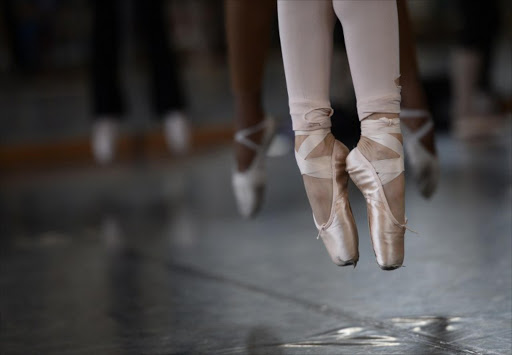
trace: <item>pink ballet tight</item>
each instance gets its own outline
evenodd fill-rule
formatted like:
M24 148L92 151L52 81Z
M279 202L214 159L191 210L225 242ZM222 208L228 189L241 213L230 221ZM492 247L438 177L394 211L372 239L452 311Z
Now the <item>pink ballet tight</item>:
M342 24L353 83L356 95L359 119L362 120L375 113L391 113L398 114L400 110L399 61L399 41L397 8L395 0L278 0L279 27L289 99L290 110L294 130L306 131L327 128L331 126L330 118L332 111L330 104L329 92L331 61L333 46L333 31L336 15Z

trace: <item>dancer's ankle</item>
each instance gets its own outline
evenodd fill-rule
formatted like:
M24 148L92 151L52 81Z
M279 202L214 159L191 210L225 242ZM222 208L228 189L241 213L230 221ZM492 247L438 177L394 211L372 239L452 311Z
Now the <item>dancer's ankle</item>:
M316 147L310 154L311 157L316 157L320 156L329 155L332 153L332 149L335 138L331 133L328 133L323 141L319 143ZM298 150L304 141L308 136L305 131L295 131L295 151L299 151ZM321 132L325 132L325 129L314 131L307 131L313 134L318 134Z
M324 172L329 172L316 176L312 176L306 171L301 171L306 192L317 224L322 225L327 222L330 216L333 196L332 171L332 166L330 163L333 152L335 140L334 136L330 133L328 129L321 129L310 131L296 131L295 144L296 159L300 169L302 170L300 161L305 159L307 161L312 161L316 159L323 159L322 157L329 157L329 163L322 167ZM313 139L312 135L317 135L324 138L320 141L316 141L315 145L309 153L305 154L299 151L306 139Z
M261 102L261 96L259 92L254 93L249 93L235 94L234 103L235 111L235 130L238 131L255 126L262 122L265 117ZM249 168L255 156L255 152L245 146L235 142L235 156L238 171L244 171ZM264 136L264 130L260 130L248 136L247 139L257 144L261 143Z
M432 120L428 107L424 106L420 107L413 106L413 108L408 107L402 109L402 113L405 115L401 115L401 124L402 124L413 133L418 131L424 127L428 122ZM435 140L434 127L427 133L422 135L420 139L421 144L433 155L438 155L435 146ZM407 112L412 112L423 112L426 114L423 116L407 117Z
M381 128L383 123L377 122L370 124L362 125L362 135L357 146L359 150L370 162L383 160L400 158L400 154L394 151L387 146L379 143L374 140L369 138L373 135L371 131ZM403 198L405 181L403 172L388 183L383 183L383 189L392 213L397 220L401 223L405 223L404 209L405 209ZM391 114L375 113L364 119L378 120L384 117L390 120L385 125L394 126L398 132L400 132L400 121L396 114ZM390 136L394 136L399 142L403 144L402 133L388 133ZM367 138L365 135L366 130L370 131Z
M357 146L361 153L370 161L386 159L393 158L398 158L400 154L398 154L387 147L377 143L369 138L365 137L364 132L365 128L362 125L362 134L358 143ZM384 118L391 119L395 121L394 123L389 123L400 126L400 122L395 120L399 118L398 114L390 113L374 113L363 120L378 120ZM403 139L402 134L392 133L391 135L397 138L403 145Z

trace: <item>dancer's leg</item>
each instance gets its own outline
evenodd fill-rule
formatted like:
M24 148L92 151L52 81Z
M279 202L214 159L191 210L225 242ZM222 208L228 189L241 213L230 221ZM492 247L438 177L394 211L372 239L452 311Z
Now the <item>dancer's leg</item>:
M333 33L335 18L331 0L297 1L284 1L278 1L279 25L282 51L291 113L294 131L309 131L330 129L331 125L330 117L332 113L329 97L329 89L333 41ZM308 195L317 223L321 224L326 222L330 213L330 201L332 197L332 182L328 179L319 179L303 173L304 181ZM334 137L329 134L326 139L320 142L309 158L330 155L333 149ZM296 135L296 151L302 144L308 135Z
M295 146L297 162L301 171L308 197L319 233L333 261L340 266L357 263L358 257L358 249L357 232L348 201L347 190L348 176L345 169L345 160L349 150L342 144L335 140L330 131L332 110L329 99L329 85L333 42L334 16L331 0L287 1L278 1L279 26L291 116L294 130L296 134Z
M352 179L366 198L371 237L378 265L385 270L392 270L402 266L404 255L405 213L404 208L404 171L402 137L398 115L400 111L399 63L398 22L396 0L366 0L364 1L333 1L334 9L343 26L346 46L357 100L358 112L361 123L361 138L357 146L349 155L346 161L347 169Z
M234 148L236 164L232 174L232 182L239 213L245 217L253 217L262 205L266 180L265 158L268 147L275 131L275 122L269 117L265 117L262 104L262 87L266 58L270 43L270 32L276 6L276 0L225 0L225 14L228 49L228 55L231 77L231 86L234 99L235 123L236 132L234 142Z
M333 32L335 19L331 0L305 1L284 1L278 1L279 25L281 42L290 107L294 130L312 130L330 128L330 120L331 108L329 98L329 89L333 41Z
M147 50L151 73L153 106L160 119L172 111L182 111L185 106L185 101L181 85L177 57L168 35L168 28L165 18L165 8L163 0L137 0L135 3L136 16L140 17L145 43Z
M439 166L435 144L434 123L432 119L419 73L417 61L413 27L412 27L406 0L397 0L399 24L400 48L400 61L402 93L402 110L400 116L404 134L406 157L412 172L413 177L420 192L426 198L430 197L436 190L439 178Z
M270 31L275 12L276 0L225 0L225 13L229 62L231 78L231 86L234 98L235 108L235 129L239 131L246 128L255 126L263 121L264 115L261 94L265 61L270 43ZM238 171L246 171L254 159L255 151L242 144L235 142L235 154ZM250 135L248 139L258 144L262 142L264 131L260 130Z
M179 66L176 53L169 39L165 13L165 3L161 0L135 0L135 16L140 17L141 26L145 36L145 40L151 72L153 106L157 114L158 119L162 120L164 135L170 151L176 154L182 154L188 151L190 144L190 130L188 120L184 112L185 106L185 99L179 73Z
M417 61L413 27L412 27L406 0L397 0L399 23L400 53L400 70L401 74L400 81L403 89L401 95L401 107L405 109L416 110L429 111L425 93L420 79ZM402 119L402 123L414 132L425 125L429 118L427 117L421 117L416 119ZM434 139L434 130L433 129L421 139L422 144L433 154L436 154Z
M359 151L371 162L386 159L403 159L402 143L398 115L400 111L399 60L399 41L397 8L395 0L335 1L333 3L334 9L343 27L348 58L356 95L359 119L368 121L362 127L362 136L358 144ZM383 185L385 194L393 215L401 224L405 223L404 189L405 181L402 167L397 167L397 176ZM397 144L396 149L391 149L389 145L377 143L373 134L364 131L378 131L381 125L377 122L383 117L393 120L388 124L397 126L393 133L385 133L384 140L394 137Z
M457 3L462 23L458 44L453 52L452 61L452 87L453 115L452 130L456 137L461 139L488 138L499 136L504 125L504 116L500 111L499 104L489 87L489 73L492 50L500 23L499 3L495 0L470 2L459 0Z
M410 18L407 4L407 0L397 0L397 4L399 23L400 57L400 68L401 76L400 80L403 90L401 94L401 99L402 107L406 107L412 109L428 109L427 105L426 96L420 81L416 52L414 36L414 30Z
M395 0L379 0L347 1L333 0L333 7L343 27L345 41L357 102L359 118L363 120L373 114L384 113L388 117L397 117L400 110L399 63L399 53L397 9Z
M101 164L106 164L111 162L115 155L116 141L119 129L119 123L124 108L120 86L119 73L120 19L119 15L121 4L120 0L95 0L92 2L93 14L91 73L91 80L93 115L93 121L91 139L91 147L96 161Z
M119 76L119 50L120 26L119 11L120 5L119 0L96 0L92 2L93 10L92 53L91 77L92 85L93 111L93 119L100 118L107 116L112 116L119 120L123 110L123 106Z

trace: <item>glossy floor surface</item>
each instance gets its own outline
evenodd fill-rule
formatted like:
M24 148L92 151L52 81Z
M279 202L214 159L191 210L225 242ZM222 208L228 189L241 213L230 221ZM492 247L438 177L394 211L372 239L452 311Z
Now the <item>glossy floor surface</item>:
M0 354L11 354L509 354L511 350L511 284L512 280L511 233L511 168L510 141L492 144L484 143L468 146L442 136L438 145L442 156L442 178L439 190L431 201L422 200L409 178L407 190L407 208L410 227L420 233L406 236L406 267L390 272L381 271L375 262L368 234L364 201L352 185L350 194L360 236L360 261L356 268L340 268L331 263L316 233L298 170L291 154L269 160L269 181L265 206L257 218L247 221L238 217L230 188L231 152L225 147L175 162L143 162L100 169L94 167L19 177L3 177L0 189L1 258L0 263Z

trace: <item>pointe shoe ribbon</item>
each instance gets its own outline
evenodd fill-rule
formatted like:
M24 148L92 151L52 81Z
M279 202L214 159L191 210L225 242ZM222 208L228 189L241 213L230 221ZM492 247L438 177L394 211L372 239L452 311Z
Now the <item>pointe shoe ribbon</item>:
M303 135L307 136L299 148L295 153L297 164L302 175L306 175L318 178L332 179L332 171L331 156L323 156L307 159L308 155L323 141L330 132L330 129L319 129L321 130L309 131L295 131L297 136ZM319 231L316 239L319 239L326 228L327 222L318 227ZM315 225L318 225L315 219Z
M405 126L401 127L404 132L404 136L406 134L412 139L416 139L418 140L422 138L434 127L434 123L431 115L428 111L421 109L401 109L400 116L402 120L412 119L427 118L428 120L417 130L413 132Z
M404 156L402 144L398 139L390 134L401 134L401 131L398 118L390 119L383 117L376 120L362 120L361 125L362 135L392 150L400 156L396 158L384 159L370 162L375 169L383 186L385 185L400 175L404 170ZM379 121L377 126L374 121Z
M306 159L311 152L323 141L330 132L329 128L320 130L310 131L296 131L296 135L306 135L307 137L295 153L297 164L302 175L306 175L318 178L332 178L331 156L324 156Z
M237 131L234 136L234 140L239 143L257 152L261 151L267 142L264 138L263 144L258 144L248 139L249 136L260 131L265 130L267 134L268 131L273 132L275 129L275 123L273 117L267 117L259 123L250 127L245 128Z
M407 126L402 125L402 129L404 134L404 146L407 160L410 165L414 177L421 194L427 198L431 197L436 190L438 185L440 172L439 163L437 156L433 154L425 148L421 141L434 127L434 123L429 112L421 109L402 109L400 115L402 121L416 119L427 118L427 120L418 130L414 131L410 130Z

